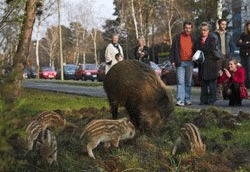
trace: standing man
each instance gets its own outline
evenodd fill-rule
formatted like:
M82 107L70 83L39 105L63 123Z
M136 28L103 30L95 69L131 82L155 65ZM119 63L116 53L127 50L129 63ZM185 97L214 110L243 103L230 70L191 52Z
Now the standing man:
M139 37L137 40L137 42L138 46L136 48L135 46L134 53L135 59L136 59L141 62L143 62L147 64L149 64L150 61L149 56L149 51L147 46L145 46L145 41L143 37Z
M185 21L183 25L183 32L180 33L173 38L173 43L171 49L171 55L170 59L173 67L176 67L177 87L177 95L176 100L177 98L176 106L192 105L191 98L192 75L193 73L193 65L192 56L194 55L195 49L195 39L193 35L191 34L192 28L192 24L193 23Z
M120 35L116 34L112 36L112 42L108 44L108 45L105 51L105 63L106 61L105 70L105 74L107 74L109 70L110 70L112 66L116 64L118 62L116 58L115 59L116 54L120 53L122 57L124 56L122 47L121 46L118 42L119 40L119 36Z
M228 59L233 57L235 48L235 44L234 44L232 36L230 32L227 32L227 23L226 19L220 19L219 21L218 19L218 24L219 28L215 31L216 36L217 34L218 40L218 45L221 52L221 58L222 59L218 60L218 68L221 69L227 68L228 60ZM218 84L218 93L217 91L218 97L222 97L222 94L223 84Z

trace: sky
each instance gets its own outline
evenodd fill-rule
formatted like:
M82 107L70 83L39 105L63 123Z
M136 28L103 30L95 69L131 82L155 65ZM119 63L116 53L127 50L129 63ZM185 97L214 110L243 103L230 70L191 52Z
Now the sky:
M95 15L98 17L106 19L109 18L113 19L115 17L112 14L114 13L114 9L113 0L95 0L94 4L94 8L93 10L95 11Z
M85 12L87 7L91 7L91 9L90 9L94 19L97 20L100 24L104 24L106 19L114 19L114 17L112 14L114 13L114 9L113 0L61 0L62 4L61 13L61 24L67 26L69 21L72 17L73 19L75 14L76 16L77 12L76 11L81 10L79 13L80 14L84 12L85 9ZM52 17L52 23L56 23L57 25L57 14L54 14L56 15ZM77 9L71 13L69 8L75 7ZM63 5L64 2L69 3L64 6ZM89 4L89 6L87 5L85 4ZM74 6L75 4L76 6L76 7ZM96 25L95 23L94 26Z
M61 18L61 25L64 25L68 27L70 22L69 20L74 20L74 15L78 14L78 10L80 10L79 13L86 11L86 2L89 2L91 8L90 9L94 19L91 18L89 25L91 27L96 27L96 26L100 29L102 29L102 25L104 25L106 19L114 19L115 17L113 16L114 10L113 0L61 0L61 14L60 12ZM42 38L44 36L47 28L53 25L56 26L58 23L58 14L56 10L57 8L57 3L56 5L53 14L53 15L48 18L42 23L41 34ZM37 36L37 23L35 23L33 32L32 37L33 41ZM69 6L72 6L69 8L78 8L76 9L72 9L74 10L71 14L71 10L68 10ZM64 2L65 3L67 4L63 6ZM82 5L77 5L77 4L81 4ZM95 19L96 21L93 20Z

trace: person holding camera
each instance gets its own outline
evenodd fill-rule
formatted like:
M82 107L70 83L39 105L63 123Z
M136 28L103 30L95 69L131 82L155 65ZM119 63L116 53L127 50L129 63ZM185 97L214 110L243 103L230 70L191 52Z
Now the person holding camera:
M219 28L216 30L215 30L214 34L217 35L219 42L218 40L218 45L221 51L221 58L222 59L218 60L218 68L221 69L227 68L228 60L229 58L233 58L234 54L235 45L233 39L232 35L231 33L227 31L227 20L225 19L219 19L217 23ZM223 88L227 86L226 85L225 83L221 84L218 84L217 94L218 98L222 98L222 96L225 100L225 98L222 93L223 92Z
M230 59L228 63L228 68L224 68L224 69L219 71L219 78L217 82L220 83L227 82L228 86L228 87L225 92L225 93L228 97L229 101L229 106L241 106L242 104L242 99L240 95L240 86L244 85L245 75L245 70L242 66L242 65L238 63L236 59Z
M134 52L135 59L136 59L141 62L148 64L149 64L150 61L149 56L149 52L148 47L144 45L145 43L145 41L143 37L139 37L137 40L137 44L139 44L135 47Z

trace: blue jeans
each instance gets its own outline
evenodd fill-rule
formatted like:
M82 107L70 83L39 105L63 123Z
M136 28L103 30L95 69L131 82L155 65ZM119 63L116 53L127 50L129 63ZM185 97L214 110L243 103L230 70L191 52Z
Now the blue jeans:
M193 62L191 61L187 61L189 62L181 62L181 66L176 68L177 80L177 101L179 101L186 102L191 101L191 90L192 84L193 66Z

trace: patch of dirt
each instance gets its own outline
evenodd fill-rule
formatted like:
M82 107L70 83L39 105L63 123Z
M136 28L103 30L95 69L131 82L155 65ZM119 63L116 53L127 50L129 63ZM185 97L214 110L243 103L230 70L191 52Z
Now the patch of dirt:
M158 169L154 169L154 170L163 172L176 170L177 168L181 171L188 171L229 172L234 171L240 167L250 171L250 149L237 148L237 146L233 147L233 149L227 144L222 144L221 140L228 141L231 141L235 139L234 131L238 130L241 122L250 119L250 113L241 112L237 115L212 107L211 108L203 109L198 112L185 112L178 117L177 115L171 115L161 129L160 134L156 134L153 136L138 132L133 140L129 140L121 143L121 149L127 149L131 152L131 156L135 152L142 152L137 154L138 158L142 161L152 161L150 160L144 160L149 154L156 157L154 161L158 163ZM103 118L113 118L108 108L102 108L101 110L94 108L84 108L77 110L56 110L58 113L63 115L67 121L67 125L57 133L59 150L72 154L72 156L84 162L89 162L96 167L88 167L100 171L105 171L116 172L128 169L127 164L124 163L119 156L112 156L112 151L118 148L103 149L101 144L94 150L97 160L93 160L88 157L87 153L82 151L82 143L79 137L87 123L94 119ZM221 133L220 140L217 138L209 138L202 134L202 139L206 146L206 155L202 157L196 157L189 155L184 152L175 157L171 157L169 148L171 147L171 141L174 142L178 135L178 131L181 125L186 122L193 122L198 128L208 130L215 127L226 130ZM17 159L24 157L19 156L24 141L17 134L13 134L8 141L13 149ZM125 109L121 109L119 113L119 118L128 117L127 113ZM16 128L23 126L23 122L20 120L14 120L11 122L16 124ZM61 152L59 152L59 156L64 157L65 155ZM64 161L64 158L59 158L59 160ZM30 119L25 118L25 122ZM7 133L1 133L5 135Z
M243 149L233 148L230 152L229 151L227 156L229 160L233 163L234 167L234 168L243 167L248 171L250 171L250 148L249 150Z

